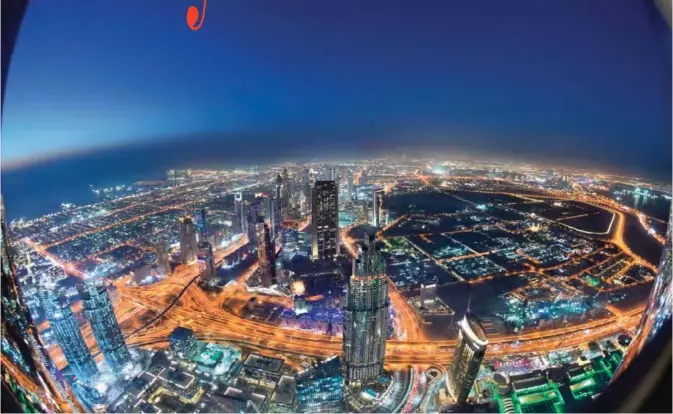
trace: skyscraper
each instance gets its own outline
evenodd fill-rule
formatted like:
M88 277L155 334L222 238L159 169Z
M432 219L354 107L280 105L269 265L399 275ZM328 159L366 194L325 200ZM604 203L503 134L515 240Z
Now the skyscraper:
M313 189L312 200L312 258L319 259L332 258L340 253L339 238L338 190L335 181L317 181Z
M157 266L159 270L163 276L167 276L171 274L171 269L169 256L168 251L167 244L165 240L161 240L154 243L157 262Z
M310 173L310 169L304 169L302 173L302 192L304 196L305 202L305 209L304 213L306 214L310 212L311 204L311 192Z
M180 256L181 262L187 264L196 261L197 248L196 229L190 217L184 216L179 219Z
M354 179L352 171L349 169L347 169L346 174L347 188L347 192L348 200L351 200L353 196L354 190L353 185L353 181Z
M236 192L234 198L234 218L233 222L234 232L240 233L247 234L247 213L241 192Z
M79 292L83 305L83 312L90 323L94 336L105 359L112 368L118 370L131 360L130 354L117 321L112 304L105 285L102 279L93 279L86 282L78 286Z
M195 217L195 224L198 237L198 241L204 241L208 231L206 212L205 208L200 209L196 209L194 217Z
M247 214L247 223L246 225L248 238L251 246L257 246L259 242L258 243L257 236L257 231L256 226L259 221L260 217L263 217L261 213L261 203L259 198L255 198L255 200L249 204Z
M286 216L283 217L283 221L289 218L289 215L292 208L291 201L291 184L287 168L285 168L282 173L283 195L283 203L285 207L285 212Z
M383 260L380 252L373 242L361 247L359 258L353 262L353 273L348 284L344 318L343 347L343 359L345 380L347 385L359 386L375 378L383 372L386 341L388 337L389 307L388 288Z
M275 263L275 250L270 235L269 226L264 221L261 217L256 226L258 245L257 249L260 277L263 287L269 287L277 283Z
M265 196L264 199L263 214L268 221L269 226L271 235L271 239L274 240L276 235L280 228L280 224L281 224L277 206L278 200L273 197L269 196Z
M381 219L381 210L384 192L383 188L375 188L372 193L373 207L373 215L372 226L378 227L382 224Z
M460 406L465 403L475 380L485 353L488 343L488 341L480 321L474 316L468 312L459 323L459 332L453 360L447 376L447 387L456 404Z
M198 253L198 262L204 265L204 268L202 272L201 277L206 283L213 284L215 281L215 267L214 256L212 246L209 242L199 242L197 249Z
M2 373L0 377L7 390L11 391L17 402L25 411L68 412L82 409L77 403L70 400L66 390L67 384L57 379L56 370L43 347L21 291L17 283L14 263L10 249L3 202L0 198L1 236L0 240L1 252L1 287L2 297L1 306L2 316L1 320L2 334ZM27 397L30 393L37 395L39 402ZM19 375L24 379L19 381Z
M169 336L169 350L177 355L181 358L188 360L195 356L198 350L198 346L196 338L192 330L184 327L178 327L173 330Z
M334 413L345 412L345 408L343 402L343 376L341 370L340 361L339 357L335 355L325 360L321 361L302 371L296 375L297 405L298 412L330 412Z
M87 382L91 381L96 375L98 371L95 362L88 349L80 330L78 322L68 302L62 302L55 292L56 285L50 281L41 285L39 293L42 305L45 311L46 317L50 324L51 329L71 369L78 379Z

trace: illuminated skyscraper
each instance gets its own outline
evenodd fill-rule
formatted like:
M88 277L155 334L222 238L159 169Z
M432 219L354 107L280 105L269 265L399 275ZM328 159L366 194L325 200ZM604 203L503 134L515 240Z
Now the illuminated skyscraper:
M459 332L453 360L447 376L447 389L457 405L461 405L465 403L475 380L488 345L488 341L480 321L470 313L468 312L459 323Z
M346 384L358 386L377 377L383 372L385 353L385 347L388 336L389 308L388 287L385 274L385 268L380 252L373 243L369 243L361 248L359 258L353 262L353 273L348 284L346 302L344 314L343 353L344 372Z
M372 193L373 209L372 216L373 214L372 221L372 226L378 227L382 224L381 215L381 210L384 192L383 188L375 188Z
M256 226L262 216L260 199L258 197L248 205L247 218L247 233L249 240L251 246L257 246L259 242L258 243L257 236L257 230Z
M235 232L240 233L247 234L247 213L241 192L236 192L234 198L234 215L233 226Z
M9 242L3 202L0 198L1 236L0 240L1 250L1 281L2 299L1 306L2 348L2 382L11 393L5 394L15 397L16 403L26 411L67 412L80 409L78 405L69 400L66 383L62 383L42 344L16 279L15 268ZM28 398L29 393L35 394L39 400Z
M197 252L198 262L204 265L204 268L201 275L202 279L207 283L211 284L215 282L215 268L214 255L213 251L212 246L209 242L200 242L197 248Z
M282 220L290 218L288 216L292 208L291 201L291 184L287 168L285 168L282 173L283 195L283 203L285 207L285 215Z
M206 209L202 208L203 209L197 209L194 216L195 218L195 224L198 237L198 241L205 241L205 237L208 232L207 220L207 216Z
M185 216L179 219L180 254L181 263L186 264L196 261L197 247L196 229L190 217Z
M351 200L353 196L354 192L353 181L354 179L352 171L349 168L346 173L347 187L347 195L349 200Z
M198 346L196 338L192 330L184 327L178 327L173 330L169 336L169 350L177 355L181 358L188 360L195 356L198 351Z
M297 222L293 221L286 221L281 224L282 246L283 256L289 259L291 259L297 251L299 247L299 237L298 226Z
M270 230L271 238L273 241L280 228L281 223L280 221L279 210L277 205L279 201L273 197L269 196L265 196L264 199L263 214L266 218L268 222Z
M90 323L94 336L103 355L110 366L118 370L131 360L130 354L117 321L112 304L103 280L98 278L93 280L88 281L78 286L79 294L83 304L83 312Z
M311 192L310 173L310 169L304 169L302 173L302 192L304 196L305 200L306 209L303 213L309 213L311 206Z
M96 375L98 371L95 362L88 349L80 330L78 322L68 302L62 302L55 292L56 287L54 283L45 283L40 288L39 293L42 305L45 311L46 317L50 324L51 329L71 369L78 379L87 382L91 381Z
M296 375L296 385L297 407L299 412L319 412L326 413L328 412L337 413L346 412L343 401L343 376L341 370L339 357L335 355L323 361L321 361L302 371Z
M336 255L340 255L339 236L338 192L337 184L333 181L317 181L313 189L312 200L312 258L317 259L333 258Z
M169 255L166 241L162 240L155 243L155 250L157 261L157 265L159 270L163 276L167 276L171 274L171 269Z
M275 250L270 235L269 226L264 221L261 217L256 226L258 245L257 249L260 277L263 287L269 287L277 283L275 263Z

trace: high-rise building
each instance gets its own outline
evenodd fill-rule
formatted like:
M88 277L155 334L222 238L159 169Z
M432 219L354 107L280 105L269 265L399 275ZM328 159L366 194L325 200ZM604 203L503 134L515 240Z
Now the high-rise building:
M173 330L169 336L169 350L177 355L181 358L190 359L195 356L198 350L197 340L192 330L184 327L178 327Z
M197 251L198 262L206 267L202 271L201 277L205 282L211 284L215 282L215 266L214 255L212 246L209 242L205 242L205 241L198 244Z
M367 186L367 175L366 170L363 169L359 177L359 181L358 185L362 187Z
M458 324L459 329L457 342L452 363L447 376L447 387L450 394L458 406L465 403L475 380L488 345L488 341L484 330L480 322L475 316L468 312Z
M264 287L269 287L277 283L275 263L275 250L270 235L269 226L264 221L262 217L256 226L258 245L257 251L258 255L259 270L261 282Z
M114 309L105 285L102 279L98 279L90 280L78 286L79 290L79 294L83 304L83 312L90 323L94 336L103 355L107 363L115 369L119 370L131 360L130 354L114 313Z
M191 263L196 260L197 248L197 244L196 229L191 218L184 216L179 219L179 230L180 252L180 258L182 263L185 264Z
M426 283L422 283L420 290L420 296L421 306L425 306L426 303L434 303L436 299L437 284L435 283L430 284Z
M311 203L311 196L310 169L304 169L302 173L302 191L305 201L305 209L304 214L310 213Z
M248 205L247 220L247 233L249 240L251 246L257 246L259 242L258 243L257 236L257 230L256 226L262 216L260 198L256 198Z
M165 240L160 240L154 244L157 261L157 267L159 271L163 276L167 276L171 274L171 269L169 256L167 244Z
M271 239L274 240L281 226L281 223L279 214L279 210L277 205L279 201L275 198L270 196L265 196L264 199L263 214L267 221L268 222L271 234Z
M347 192L348 200L351 200L353 196L354 192L353 180L354 180L353 174L351 170L347 169L346 175L347 185Z
M242 192L236 192L234 198L234 215L233 226L235 232L240 233L247 234L247 213L244 202Z
M285 212L286 216L283 217L283 220L288 219L292 208L291 201L292 192L291 194L291 184L287 168L284 168L282 175L283 193L283 203L285 207L286 211Z
M81 333L78 322L68 302L62 302L55 292L56 285L51 281L40 286L39 296L51 329L72 371L78 379L86 383L94 379L98 371L94 360L89 351L85 341Z
M372 226L379 227L382 223L381 217L382 213L381 209L382 205L384 192L383 188L375 188L372 193L373 209L372 216L373 214Z
M194 219L198 238L198 241L205 241L205 238L208 233L207 217L206 208L197 209L194 216L195 220Z
M312 258L319 259L331 258L340 254L339 233L338 194L338 189L334 181L317 181L313 189L312 200Z
M299 247L299 237L298 224L297 222L288 220L289 221L284 221L281 225L282 255L288 259L292 258L297 251Z
M341 365L339 357L335 355L325 360L321 361L302 371L296 375L296 386L297 408L299 412L321 412L334 413L345 412L343 400L343 376L341 370Z
M0 198L1 236L0 240L1 254L1 287L2 299L1 303L2 353L2 374L3 390L9 390L19 406L27 412L62 412L83 411L79 404L69 398L68 386L59 375L44 348L17 282L14 262L10 249L10 243L5 218L4 206ZM29 395L37 395L37 400Z
M385 347L388 336L389 308L388 288L385 272L385 267L380 252L373 241L360 248L359 258L353 262L353 272L348 285L344 316L343 349L343 360L345 380L347 385L359 386L377 377L383 372L385 353Z

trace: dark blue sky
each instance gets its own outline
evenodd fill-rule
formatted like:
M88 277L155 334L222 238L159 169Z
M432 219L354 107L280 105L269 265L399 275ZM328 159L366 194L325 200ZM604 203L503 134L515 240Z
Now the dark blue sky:
M670 32L659 15L643 1L546 0L542 1L301 1L209 0L204 26L197 33L186 28L185 9L201 0L84 1L33 1L25 18L9 76L2 130L2 160L8 165L40 157L98 147L157 140L189 139L192 134L219 134L224 148L236 131L268 131L251 146L251 151L273 150L274 133L329 128L402 130L408 137L395 142L453 146L501 152L508 148L520 155L557 157L561 164L578 159L635 170L671 171L671 77ZM341 139L350 149L363 134L345 134ZM317 134L283 142L285 146L323 138ZM385 140L384 133L371 139Z

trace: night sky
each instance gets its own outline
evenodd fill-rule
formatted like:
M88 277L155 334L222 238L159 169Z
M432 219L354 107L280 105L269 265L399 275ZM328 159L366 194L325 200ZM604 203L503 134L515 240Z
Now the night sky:
M201 0L164 0L94 1L32 1L22 27L9 76L2 129L2 169L42 157L153 140L187 142L191 137L207 135L224 149L239 133L252 134L250 152L303 145L319 150L321 139L334 148L367 148L441 147L519 155L571 164L578 161L630 171L671 172L671 32L648 1L537 0L533 1L301 1L209 0L204 26L197 32L189 30L184 19L187 6L202 4ZM324 130L349 131L335 138Z

